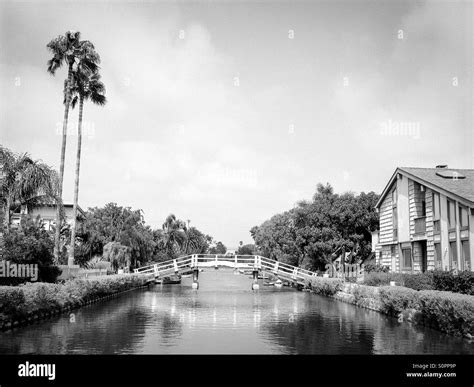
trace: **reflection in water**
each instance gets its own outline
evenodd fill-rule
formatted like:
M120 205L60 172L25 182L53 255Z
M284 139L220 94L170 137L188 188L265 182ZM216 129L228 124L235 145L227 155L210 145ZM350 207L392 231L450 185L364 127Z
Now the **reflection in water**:
M258 292L250 291L251 281L247 276L235 275L231 271L214 270L201 273L199 291L191 290L191 280L183 279L182 285L161 285L125 294L116 299L83 308L75 312L75 324L66 315L34 325L0 333L0 353L235 353L363 354L454 353L474 353L473 344L423 327L415 327L371 311L323 297L286 288L261 287Z

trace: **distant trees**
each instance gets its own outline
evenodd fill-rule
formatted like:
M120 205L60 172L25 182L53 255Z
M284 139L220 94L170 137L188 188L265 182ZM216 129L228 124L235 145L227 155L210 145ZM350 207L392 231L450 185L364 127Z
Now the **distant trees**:
M311 201L301 201L295 208L277 215L266 221L262 225L253 227L250 231L260 254L283 262L313 270L324 269L325 264L330 261L332 253L340 247L344 247L346 252L353 252L358 258L365 260L371 253L371 234L378 226L378 216L374 208L379 196L373 192L356 195L352 193L335 194L332 186L319 184Z
M209 252L209 254L224 254L227 252L227 248L226 247L223 243L219 241L214 246L210 247Z
M243 245L243 243L241 243L236 253L238 255L255 255L256 249L255 245L253 244L249 244Z
M75 262L81 265L85 265L95 256L100 255L106 260L121 266L125 265L133 268L149 262L159 262L175 258L182 255L207 252L212 238L194 227L188 228L186 222L179 219L172 213L168 216L160 229L153 229L145 224L142 210L133 210L129 207L122 207L114 203L109 203L102 208L91 208L87 211L85 220L78 229Z

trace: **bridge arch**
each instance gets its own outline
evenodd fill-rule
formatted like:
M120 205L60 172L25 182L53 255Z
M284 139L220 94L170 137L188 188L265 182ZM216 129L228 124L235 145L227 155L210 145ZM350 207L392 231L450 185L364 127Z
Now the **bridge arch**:
M170 260L141 267L133 271L138 274L152 274L157 279L176 274L193 271L193 288L197 289L199 286L198 277L199 269L213 267L217 268L222 267L234 268L236 270L252 271L254 280L251 288L257 291L258 287L257 279L259 273L266 273L275 275L284 280L292 282L298 285L305 285L310 278L317 275L317 273L257 255L236 255L192 254Z

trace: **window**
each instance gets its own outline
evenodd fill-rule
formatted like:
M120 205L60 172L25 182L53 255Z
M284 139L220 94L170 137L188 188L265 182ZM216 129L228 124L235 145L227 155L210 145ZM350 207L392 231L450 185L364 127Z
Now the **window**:
M397 191L396 187L395 187L392 192L392 219L393 235L393 239L397 239L398 235L398 226L397 207Z
M397 266L396 257L396 246L391 246L391 269L394 273L396 270L396 264Z
M421 216L424 217L426 216L426 202L424 198L423 198L421 202L422 206L421 212L422 210Z
M440 218L440 195L437 193L433 193L433 198L432 196L433 204L433 219L435 220L439 220Z
M469 226L468 219L468 209L464 207L460 206L459 209L459 215L460 227L464 228Z
M412 260L411 253L411 249L404 249L402 250L403 256L403 267L406 268L411 268L412 266Z
M452 264L452 268L457 268L457 245L456 241L454 241L449 243L449 246L450 260Z
M396 205L397 201L397 190L395 187L392 192L392 205Z
M469 266L470 260L469 241L465 240L466 241L462 241L461 250L462 257L461 260L461 270L470 270Z
M392 210L392 216L393 234L393 239L396 239L398 235L397 230L398 232L398 224L397 209L395 206Z
M440 243L436 243L434 244L434 248L435 262L436 268L441 269L442 267L442 260L441 249L441 245Z
M454 229L456 224L455 222L456 220L455 203L453 202L454 201L448 200L448 207L447 205L448 213L448 225L449 229Z

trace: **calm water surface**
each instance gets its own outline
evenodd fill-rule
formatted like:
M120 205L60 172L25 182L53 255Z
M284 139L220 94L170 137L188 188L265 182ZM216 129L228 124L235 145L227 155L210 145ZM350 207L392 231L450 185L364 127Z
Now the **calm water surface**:
M157 285L145 290L134 291L109 301L96 304L74 311L74 316L65 315L7 332L0 332L0 353L13 354L200 354L207 353L262 354L474 354L474 345L465 340L452 337L424 327L415 327L372 311L316 295L287 288L260 287L259 292L250 291L252 279L245 275L234 275L232 271L221 270L200 272L200 288L197 292L191 289L191 279L186 278L181 285Z

